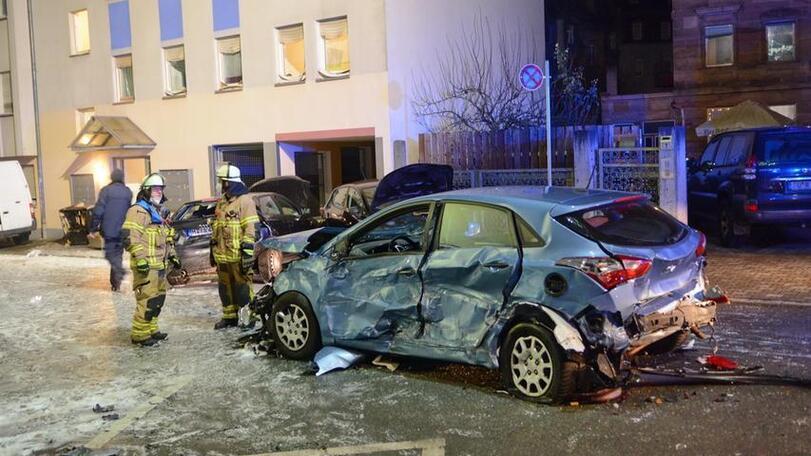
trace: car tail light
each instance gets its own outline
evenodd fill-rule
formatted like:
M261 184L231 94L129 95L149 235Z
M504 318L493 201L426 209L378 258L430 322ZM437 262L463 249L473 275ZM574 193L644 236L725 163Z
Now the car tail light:
M695 253L696 257L700 257L704 255L706 251L706 242L707 242L705 234L701 232L699 232L699 243L695 251Z
M747 159L745 163L744 174L743 176L744 180L755 180L757 171L757 159L755 155L750 155L748 159Z
M749 200L745 203L744 208L745 212L752 213L754 213L758 211L758 202L755 200Z
M626 256L617 256L613 258L609 257L583 257L563 258L557 262L558 265L570 267L580 270L588 275L606 289L609 290L628 281L644 276L650 269L652 265L652 261L648 259Z

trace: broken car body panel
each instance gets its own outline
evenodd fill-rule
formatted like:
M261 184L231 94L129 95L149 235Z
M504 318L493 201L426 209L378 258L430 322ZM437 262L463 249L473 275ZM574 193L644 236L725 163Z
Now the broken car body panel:
M702 273L703 257L695 257L700 234L681 224L688 234L662 251L654 246L622 252L651 258L655 267L667 267L676 262L672 277L645 281L645 276L629 280L609 290L581 270L558 264L559 258L575 256L594 257L611 255L604 244L582 236L555 220L555 215L602 205L628 197L628 193L535 187L504 187L466 190L430 195L398 203L349 228L292 263L272 281L275 296L298 292L309 300L320 324L322 343L366 350L498 367L498 352L505 333L517 322L529 321L548 328L568 355L584 357L606 376L614 372L614 367L598 366L598 358L608 356L615 365L621 354L636 342L650 343L658 337L646 324L648 314L674 312L659 301L676 300L679 306L706 307L695 324L706 324L714 318L714 309L704 305ZM308 233L270 239L266 247L288 252L304 251ZM667 327L670 333L685 329L694 322L683 320ZM625 332L631 324L633 335Z

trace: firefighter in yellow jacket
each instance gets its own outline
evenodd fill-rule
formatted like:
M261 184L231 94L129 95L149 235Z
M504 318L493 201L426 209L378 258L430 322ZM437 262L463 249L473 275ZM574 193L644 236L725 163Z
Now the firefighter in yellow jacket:
M153 173L146 177L142 184L135 204L129 208L122 229L122 243L130 254L130 265L133 271L133 289L136 300L136 307L133 319L131 334L132 343L143 346L151 346L167 338L167 334L158 330L158 318L165 301L167 285L166 272L168 264L180 269L180 262L174 251L173 230L164 217L163 204L166 200L163 193L165 181L161 174Z
M222 186L222 196L215 207L215 217L212 223L211 258L212 266L216 265L219 284L218 288L223 310L222 319L214 325L215 330L236 326L238 322L238 309L250 303L253 296L252 283L252 272L254 248L259 222L254 201L240 177L240 169L231 165L221 165L217 171L217 176Z

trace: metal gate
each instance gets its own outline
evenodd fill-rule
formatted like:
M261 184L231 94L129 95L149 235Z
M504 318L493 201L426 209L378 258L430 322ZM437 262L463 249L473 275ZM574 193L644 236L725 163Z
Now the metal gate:
M597 153L597 182L600 189L635 192L648 194L654 202L659 203L659 155L660 149L656 147L641 147L637 148L598 148Z

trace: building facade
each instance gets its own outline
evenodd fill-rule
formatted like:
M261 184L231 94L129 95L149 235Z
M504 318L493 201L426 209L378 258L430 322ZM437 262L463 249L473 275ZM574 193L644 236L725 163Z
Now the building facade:
M673 0L673 46L674 60L679 63L674 67L674 96L676 105L683 111L688 133L688 154L695 155L700 153L707 139L695 136L695 128L718 112L747 100L754 100L796 121L800 125L811 125L811 10L806 2L799 0L755 0L733 1L695 0Z
M522 23L543 43L543 2L529 0L296 0L30 0L34 37L46 227L50 237L60 235L58 209L76 203L91 205L113 167L123 167L128 185L135 187L148 172L163 171L169 178L170 205L175 207L186 200L217 194L213 170L224 161L239 166L247 183L271 176L296 174L310 181L315 194L323 198L336 185L360 179L375 178L417 159L421 128L411 112L410 97L416 74L440 58L450 42L464 36L466 27L478 17L509 24ZM8 0L21 5L24 17L26 0Z

